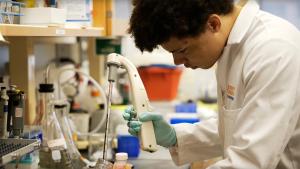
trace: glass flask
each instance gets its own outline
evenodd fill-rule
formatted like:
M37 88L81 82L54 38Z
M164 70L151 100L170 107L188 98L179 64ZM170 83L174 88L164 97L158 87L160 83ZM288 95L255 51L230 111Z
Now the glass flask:
M58 120L56 114L54 110L54 89L53 84L40 84L39 88L38 99L38 106L37 117L34 124L41 125L42 129L42 146L39 152L39 156L40 160L39 164L41 169L47 169L58 168L56 167L67 169L71 169L71 164L70 159L66 151L67 146Z
M68 115L69 109L69 104L65 102L66 103L62 102L60 103L56 103L54 107L55 107L55 111L58 117L59 121L64 137L66 141L67 147L67 153L68 153L70 158L71 158L73 168L76 169L82 169L86 165L82 158L80 153L77 148L76 145L73 140L71 126L70 128Z

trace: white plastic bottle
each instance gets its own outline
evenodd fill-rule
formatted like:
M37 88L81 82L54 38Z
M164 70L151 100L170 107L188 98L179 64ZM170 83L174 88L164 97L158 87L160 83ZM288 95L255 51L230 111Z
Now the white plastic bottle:
M128 158L128 154L126 153L116 153L116 160L114 164L113 169L126 169L127 160Z

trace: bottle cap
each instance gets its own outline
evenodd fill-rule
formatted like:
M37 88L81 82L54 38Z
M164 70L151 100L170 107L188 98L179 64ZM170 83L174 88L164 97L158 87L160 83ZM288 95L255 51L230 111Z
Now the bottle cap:
M116 153L116 160L127 160L128 158L128 154L126 153Z

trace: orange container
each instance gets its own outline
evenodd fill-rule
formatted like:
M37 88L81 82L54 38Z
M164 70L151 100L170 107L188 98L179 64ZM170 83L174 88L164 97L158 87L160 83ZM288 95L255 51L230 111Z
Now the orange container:
M148 95L149 99L150 100L154 101L154 100L158 101L167 100L172 100L176 98L180 78L182 71L182 69L168 66L169 67L159 67L152 66L148 67L142 67L138 68L138 71L142 80Z

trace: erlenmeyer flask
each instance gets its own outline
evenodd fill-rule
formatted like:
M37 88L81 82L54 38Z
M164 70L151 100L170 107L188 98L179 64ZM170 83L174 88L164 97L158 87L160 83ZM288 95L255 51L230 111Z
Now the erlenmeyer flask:
M66 102L62 102L60 103L56 103L55 106L55 111L58 117L60 126L61 126L62 131L67 144L67 152L69 155L71 159L73 168L76 169L82 169L86 165L82 159L81 155L76 146L73 140L71 126L70 128L68 115L69 109L69 104Z
M54 97L53 90L54 92L53 84L40 84L38 99L39 104L38 111L38 117L36 120L36 124L41 124L42 128L43 137L42 138L42 146L39 153L40 160L39 164L41 168L46 169L50 169L58 167L69 168L71 169L70 164L71 164L70 159L66 153L67 145L65 140L60 126L54 110Z
M54 89L53 84L40 84L40 87L38 97L38 118L36 119L36 123L41 125L42 127L42 131L43 135L42 140L42 148L59 149L66 149L66 144L54 110Z

